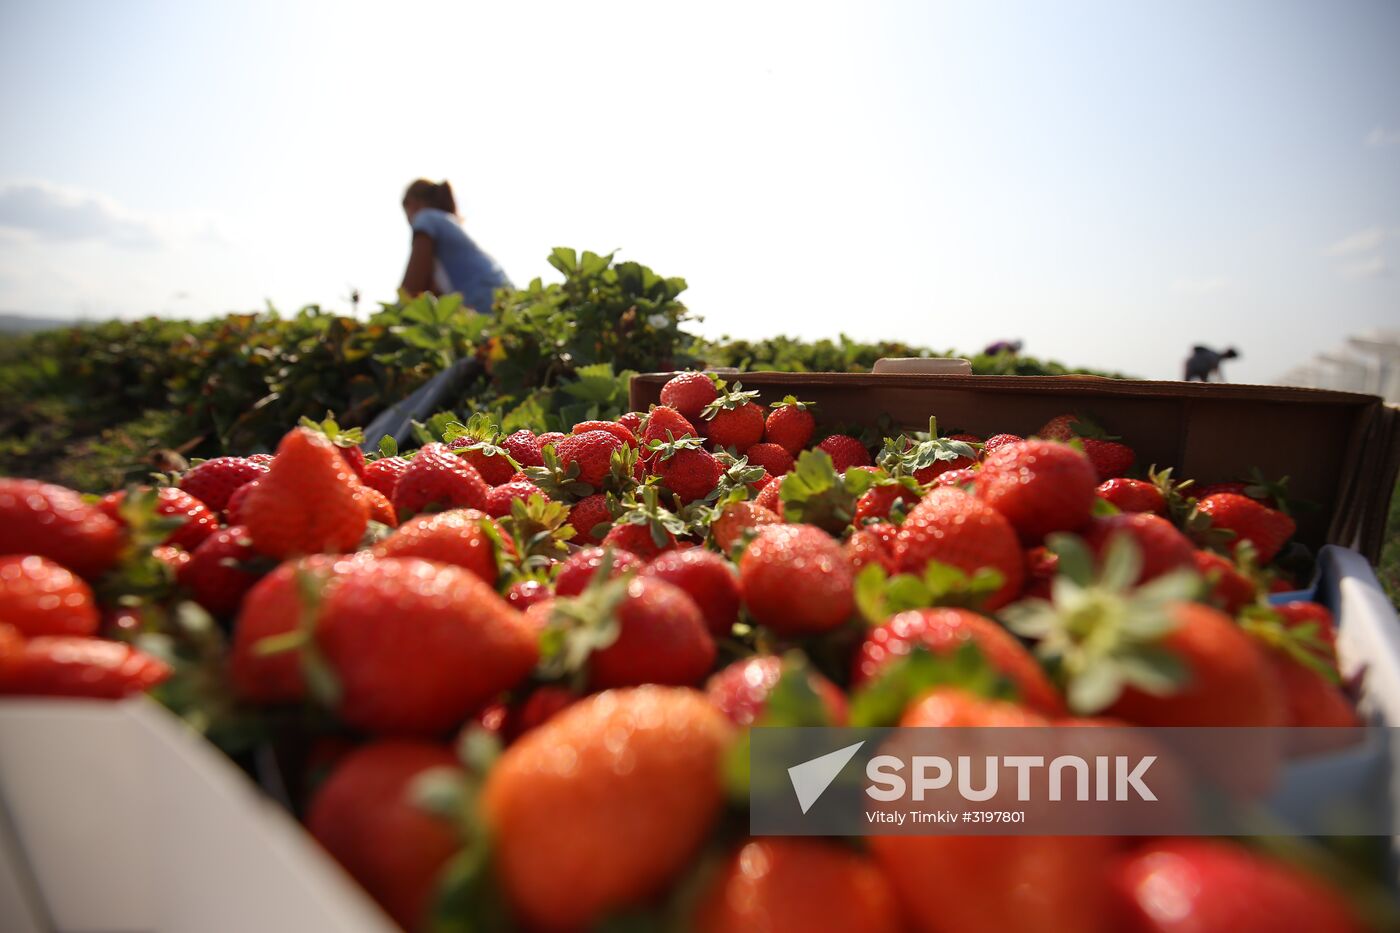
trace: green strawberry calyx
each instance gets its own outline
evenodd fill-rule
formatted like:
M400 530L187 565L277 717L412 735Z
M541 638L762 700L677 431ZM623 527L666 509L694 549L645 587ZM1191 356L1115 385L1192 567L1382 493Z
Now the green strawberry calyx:
M852 694L850 705L850 724L854 727L881 727L896 725L906 709L923 694L940 687L956 687L983 698L1013 702L1019 698L1012 682L992 666L975 644L969 641L950 652L933 653L922 645L917 645L907 654L893 660L883 667L876 677Z
M721 393L702 409L701 416L704 420L713 420L721 411L738 409L752 402L759 394L757 390L751 391L743 391L741 383L735 382L731 389L726 390L721 382L717 387Z

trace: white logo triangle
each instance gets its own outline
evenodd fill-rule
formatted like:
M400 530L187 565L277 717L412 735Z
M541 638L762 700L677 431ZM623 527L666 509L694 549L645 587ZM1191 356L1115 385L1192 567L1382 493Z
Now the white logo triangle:
M802 812L806 814L863 745L862 741L791 767L788 772Z

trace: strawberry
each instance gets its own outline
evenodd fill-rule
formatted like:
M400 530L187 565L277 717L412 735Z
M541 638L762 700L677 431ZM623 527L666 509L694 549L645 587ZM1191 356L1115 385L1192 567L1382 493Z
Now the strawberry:
M1293 535L1296 528L1294 520L1285 513L1268 507L1246 496L1230 493L1221 493L1201 498L1196 507L1198 512L1208 517L1212 529L1223 529L1234 533L1232 549L1237 548L1240 542L1247 541L1253 545L1261 564L1269 564Z
M267 639L304 629L307 619L313 619L317 607L314 599L302 592L301 574L313 582L323 577L332 582L341 564L365 558L316 555L302 560L283 563L252 586L243 597L233 626L228 669L229 682L238 698L257 704L274 704L300 702L306 692L302 660L295 650L264 654L259 646Z
M676 586L689 595L701 612L710 633L717 638L727 636L737 620L740 603L738 580L730 563L713 552L697 548L663 553L648 563L641 572L642 576L660 579Z
M1073 414L1062 414L1053 418L1034 433L1036 437L1046 440L1052 440L1067 443L1077 436L1074 429L1078 419Z
M1002 585L986 599L986 609L994 610L1012 601L1021 590L1025 577L1023 556L1014 529L1002 515L974 497L955 489L937 488L924 497L911 511L896 536L893 553L896 570L922 576L930 561L937 561L971 574L982 568L990 568L1001 575Z
M665 531L666 544L662 545L657 544L649 527L645 525L618 522L606 533L602 540L603 546L628 551L644 559L650 559L677 546L674 535Z
M710 532L717 547L725 554L731 554L737 546L747 543L746 539L763 525L776 524L782 522L777 514L755 502L741 501L726 504L710 526Z
M1111 889L1124 905L1126 929L1149 933L1362 933L1363 925L1344 898L1320 880L1299 869L1258 855L1230 841L1183 838L1156 840L1123 857L1112 867Z
M393 505L402 519L421 512L457 508L470 508L485 512L489 488L478 472L444 444L430 443L419 450L396 484L392 498Z
M997 434L987 439L984 444L983 449L984 456L1006 446L1024 441L1024 438L1011 434Z
M155 515L164 518L180 519L182 523L164 539L163 543L192 551L207 537L220 526L217 516L201 502L184 490L173 487L160 487L156 492ZM126 499L126 491L116 491L105 496L99 503L101 510L120 525L126 524L120 513L121 506Z
M705 498L716 489L725 468L714 455L703 449L699 440L694 438L681 438L655 446L649 463L666 488L679 497L682 503L688 503Z
M1060 415L1053 419L1036 432L1039 438L1067 443L1078 438L1086 456L1094 466L1100 482L1121 476L1129 470L1136 459L1134 451L1086 417L1073 415Z
M314 633L315 646L333 670L339 683L336 711L348 725L378 733L422 735L438 734L461 723L474 709L524 679L539 656L534 635L520 615L474 574L458 567L409 558L365 560L348 565L324 595Z
M1299 600L1295 600L1273 606L1273 610L1279 615L1284 625L1292 630L1304 626L1312 626L1308 631L1325 645L1325 655L1335 661L1336 624L1332 614L1326 607L1314 602Z
M190 556L189 562L177 570L176 578L179 585L187 591L196 602L214 616L224 618L232 616L238 609L244 595L259 579L258 574L245 567L258 556L251 544L247 529L241 526L232 526L216 532L204 541Z
M377 490L392 502L398 482L411 465L411 461L398 455L381 458L368 462L365 467L364 484Z
M504 595L507 602L514 608L523 612L532 606L547 599L553 598L554 594L548 584L538 580L531 579L518 581L510 586Z
M766 441L782 447L794 458L810 441L815 429L815 419L809 409L812 403L798 401L794 396L786 396L782 401L773 403L770 407L774 410L767 415L764 436Z
M765 425L765 410L752 400L758 393L742 391L741 385L737 383L732 390L721 395L705 406L700 424L713 449L728 448L737 451L744 451L763 440Z
M772 476L778 476L783 475L791 471L794 465L793 456L782 446L775 443L768 442L753 445L746 450L745 455L749 463L763 468Z
M358 493L359 483L336 452L337 448L321 434L300 426L284 436L270 469L240 507L241 515L255 551L279 559L320 552L344 552L356 547L364 533L368 522L368 504Z
M594 430L564 438L555 445L555 451L562 466L567 468L576 463L578 467L577 480L596 489L601 486L611 470L611 460L613 453L623 448L625 444L610 432Z
M784 674L783 658L775 655L754 655L734 662L709 678L706 685L706 693L710 700L736 726L751 726L762 717L768 705L769 697ZM829 680L810 668L806 673L808 687L820 698L828 723L833 726L845 726L849 718L846 696Z
M755 499L755 504L771 512L780 518L783 514L783 506L781 498L782 477L775 477L761 488L758 495Z
M756 621L782 635L817 633L838 627L850 617L854 607L852 572L839 544L828 535L811 525L784 525L763 526L746 549L740 563L741 590L746 607Z
M227 506L229 498L238 487L267 473L271 463L263 463L240 457L216 457L198 464L180 478L178 486L214 511L223 511Z
M503 889L523 924L539 930L583 930L616 910L638 903L668 886L685 868L712 828L723 806L719 764L731 737L731 727L702 694L691 689L652 686L606 692L582 699L510 745L487 777L481 805L494 846L494 864Z
M517 465L501 447L485 442L475 442L452 447L465 462L473 467L488 486L497 486L510 481L517 471Z
M594 531L600 525L610 525L613 518L606 495L601 493L596 493L580 500L572 506L569 515L569 523L575 530L578 542L597 543L603 538Z
M121 527L99 509L86 503L78 493L64 487L31 480L0 478L0 554L35 554L49 559L91 581L117 563L124 543Z
M318 422L308 417L302 417L299 422L300 426L319 433L332 443L340 457L358 480L363 481L366 476L366 460L360 446L365 440L363 432L360 428L342 429L329 412L323 421Z
M640 441L647 447L653 442L688 436L700 436L692 422L675 410L664 405L653 407L643 423Z
M94 596L88 585L64 567L38 555L12 555L0 557L0 622L14 627L20 635L30 638L38 636L92 636L98 630L99 618Z
M336 449L338 454L359 480L363 481L366 474L366 460L362 451L358 446L352 445L337 444Z
M1190 541L1167 520L1156 515L1144 513L1122 513L1117 515L1095 518L1085 530L1084 539L1096 553L1101 556L1110 537L1122 534L1130 535L1137 545L1143 562L1137 582L1147 582L1175 569L1195 567L1195 550Z
M1217 610L1197 603L1175 603L1172 612L1177 625L1160 640L1160 647L1179 657L1190 674L1186 684L1174 693L1154 696L1130 685L1109 709L1109 715L1138 725L1155 726L1243 726L1276 727L1288 724L1287 701L1275 672L1259 646L1230 618Z
M1012 682L1024 706L1045 716L1056 717L1065 715L1065 703L1044 671L1018 640L993 620L972 611L954 608L907 610L869 630L855 657L851 684L858 686L874 680L896 658L907 655L918 645L937 655L949 655L966 643L975 644L989 664Z
M1297 727L1358 727L1362 724L1353 705L1337 684L1314 667L1303 664L1286 652L1275 647L1266 647L1265 654L1275 673L1283 690L1288 710L1287 725Z
M102 699L117 699L154 688L167 679L172 671L164 662L125 643L82 636L40 636L24 640L12 626L0 624L0 695L75 697Z
M538 436L539 447L542 453L545 447L554 445L569 435L559 432L547 432Z
M527 429L521 429L507 436L502 440L500 445L507 455L523 468L532 466L536 467L543 466L540 439L535 433Z
M1104 481L1095 489L1098 497L1110 503L1123 512L1150 513L1165 516L1167 512L1167 502L1161 490L1154 484L1146 481L1126 478L1114 478Z
M909 928L932 933L1003 933L1010 930L1043 933L1102 933L1115 930L1105 881L1110 862L1120 844L1114 837L879 835L867 839L871 852L891 883ZM905 711L899 725L917 728L984 727L1046 727L1047 719L1012 703L983 699L961 689L944 687L925 694Z
M642 429L642 423L645 418L645 413L635 411L624 414L617 419L617 423L628 429L635 436L640 436Z
M357 492L366 504L368 519L392 528L398 526L398 517L389 499L379 491L371 487L363 485L357 488Z
M847 435L836 434L827 437L816 447L830 456L837 473L843 473L851 467L874 465L869 452L861 441Z
M1197 550L1192 553L1196 569L1211 587L1210 601L1229 615L1234 616L1243 608L1258 598L1257 589L1254 583L1237 569L1229 559L1209 551Z
M624 502L614 525L603 538L603 545L630 551L644 560L650 560L660 553L674 549L677 544L676 535L687 533L688 526L685 520L661 506L656 486L647 486L641 490L640 502L632 495Z
M971 468L959 468L940 473L934 477L933 484L940 487L958 488L964 491L970 491L976 479L978 470Z
M858 498L852 524L859 527L871 521L878 521L888 519L897 502L901 504L901 508L906 512L920 501L920 494L916 489L912 489L900 482L888 481L873 486Z
M508 710L504 730L505 738L511 742L543 724L578 701L580 697L566 688L545 684L535 688L519 705Z
M484 513L469 509L456 509L450 511L418 516L405 522L373 549L375 556L383 558L415 558L462 567L489 585L495 586L500 572L499 559L495 544L487 526L495 523Z
M530 480L513 480L492 488L488 493L486 513L493 517L502 518L510 514L512 502L516 500L527 501L533 496L539 496L547 503L553 500Z
M672 377L662 388L660 394L660 403L677 411L684 417L693 422L700 417L704 408L716 399L719 394L713 379L704 373L698 372L684 372Z
M1093 466L1082 454L1063 444L1046 441L1028 441L999 448L985 458L975 484L977 497L1007 517L1025 543L1034 544L1053 531L1074 531L1086 525L1091 517L1097 481Z
M577 435L596 430L609 433L625 444L635 449L638 445L638 440L634 433L626 427L616 422L595 420L582 422L574 426L570 434Z
M428 771L440 770L444 775L463 775L460 764L448 748L423 742L388 739L360 747L341 759L311 800L305 822L310 833L383 908L405 930L426 929L445 864L462 848L462 840L452 824L423 810L413 800L415 780Z
M577 596L585 590L592 581L610 550L611 556L609 579L615 579L630 571L639 570L643 565L643 561L630 551L615 548L590 547L574 552L561 563L555 584L555 593L561 597Z
M257 453L248 456L246 459L257 464L269 465L274 458L272 454L268 453Z
M603 647L595 647L587 657L588 685L594 690L651 683L686 686L698 683L713 666L716 650L700 610L683 590L658 578L637 577L586 591L576 600L562 600L556 604L554 618L567 624L576 620L600 630L615 627L616 636Z
M853 533L843 545L843 550L855 574L859 574L864 567L874 564L880 565L888 577L897 573L894 555L894 543L898 527L887 523L875 523L863 527Z
M750 840L733 854L703 896L693 926L696 933L738 933L760 929L772 933L804 933L821 930L861 930L870 933L896 933L904 928L888 882L868 858L846 847L820 839L772 838Z
M258 487L260 480L254 479L237 488L230 497L224 512L228 526L243 525L243 507L253 490Z

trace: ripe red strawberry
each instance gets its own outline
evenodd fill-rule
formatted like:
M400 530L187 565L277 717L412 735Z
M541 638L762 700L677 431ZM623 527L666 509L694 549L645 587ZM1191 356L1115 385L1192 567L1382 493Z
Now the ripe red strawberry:
M625 444L610 432L595 430L567 437L555 444L555 451L562 466L566 468L577 462L579 470L577 480L596 488L600 487L610 472L612 454L623 448Z
M860 930L869 933L896 933L904 928L887 881L865 855L824 839L766 838L747 841L730 858L701 899L693 929L698 933L738 933L760 929L772 933L793 933L823 930Z
M661 404L674 409L687 419L693 422L700 417L704 408L716 399L719 394L712 377L700 372L684 372L673 377L661 388L660 399Z
M538 436L539 447L541 451L546 447L557 443L569 435L559 432L547 432Z
M426 929L445 864L462 848L463 841L453 825L417 806L412 795L416 778L428 771L440 768L445 775L462 774L461 764L446 747L422 742L389 739L360 747L340 760L311 800L306 822L309 832L384 909L405 930Z
M1109 711L1110 716L1145 726L1246 726L1275 727L1287 725L1287 702L1278 678L1258 644L1229 617L1212 608L1196 603L1179 603L1173 608L1177 626L1162 639L1159 646L1179 657L1189 669L1190 679L1179 691L1165 696L1152 696L1129 685Z
M1138 582L1147 582L1175 569L1195 567L1195 550L1190 541L1167 520L1159 516L1146 513L1121 513L1116 515L1094 518L1084 532L1084 538L1097 555L1102 556L1110 539L1117 534L1128 534L1138 546L1143 561Z
M706 693L710 700L736 726L749 726L761 718L767 707L769 697L783 675L783 658L775 655L754 655L734 662L710 677L706 685ZM848 721L848 705L845 695L830 680L813 670L809 670L807 676L810 687L820 698L830 726L844 726Z
M860 571L870 564L879 564L888 576L897 573L894 555L894 543L898 527L888 523L876 523L864 527L854 532L843 545L843 550L855 574L859 575Z
M198 464L183 475L178 483L179 487L214 511L223 511L227 506L229 498L238 487L267 473L270 463L263 463L240 457L216 457Z
M737 619L740 605L740 595L737 577L730 563L713 552L698 548L665 552L651 561L641 572L642 576L660 579L676 586L689 595L701 611L709 632L717 638L727 636Z
M977 476L977 470L972 468L963 468L943 472L934 477L933 482L934 486L956 488L966 491L971 491L972 485L975 481Z
M983 451L984 457L989 454L1005 446L1024 441L1024 438L1011 434L996 434L989 438L985 441Z
M852 572L839 544L819 528L806 525L775 525L762 527L746 549L740 563L741 589L745 605L756 621L783 636L822 632L838 627L849 618L854 607Z
M548 585L538 580L522 580L511 585L504 595L507 602L514 608L523 612L532 606L545 600L553 598L554 594Z
M1232 493L1252 498L1273 509L1279 509L1277 494L1282 494L1286 489L1286 479L1278 482L1271 482L1260 476L1252 481L1225 481L1196 485L1191 488L1191 495L1198 499L1221 493Z
M381 458L368 462L365 467L364 484L377 490L392 502L398 481L408 469L411 463L408 459L397 456Z
M756 444L748 448L745 454L749 463L763 468L773 476L779 476L790 472L794 465L793 456L782 446L775 443L768 442Z
M367 511L368 519L390 527L396 527L398 523L398 517L390 500L377 490L367 486L358 487L357 492L365 502Z
M920 493L896 482L874 485L857 499L853 523L857 528L869 521L886 519L897 502L902 503L906 511L914 506L920 499Z
M1076 437L1075 426L1079 419L1073 414L1062 414L1053 418L1035 432L1035 436L1042 439L1058 441L1067 443Z
M183 523L168 536L163 543L192 551L210 534L219 527L218 518L204 504L182 489L171 487L161 487L156 492L157 497L155 515L165 518L180 518ZM124 528L126 524L120 514L120 508L126 498L126 491L116 491L105 496L98 504L102 511Z
M1287 725L1297 727L1356 727L1362 724L1352 703L1338 686L1319 671L1303 664L1278 647L1264 646L1264 653L1277 676L1285 697L1288 711Z
M171 546L163 545L152 549L152 557L162 562L177 574L187 564L191 558L190 552Z
M267 465L271 463L274 457L271 453L258 453L247 456L249 457L245 458L254 463Z
M302 626L304 616L316 608L305 605L298 578L303 573L333 581L332 569L336 562L356 559L316 555L302 560L283 563L253 585L242 599L233 625L228 668L229 682L239 699L259 704L299 703L306 694L300 653L291 650L270 654L261 653L258 646L266 639L294 632Z
M1141 480L1126 478L1114 478L1101 483L1096 490L1097 495L1123 512L1146 513L1165 515L1167 511L1166 499L1160 489L1154 484Z
M521 429L505 437L501 442L500 446L521 468L544 465L540 450L540 438L533 432L527 429Z
M654 406L643 422L641 440L645 446L657 441L666 441L672 437L677 438L685 436L700 436L692 422L673 409L665 406Z
M634 433L626 427L616 422L595 420L582 422L574 426L571 433L577 435L594 430L603 431L611 434L625 444L633 448L638 447L638 440Z
M405 522L374 548L374 555L383 558L415 558L462 567L493 587L499 575L499 559L495 545L483 526L492 520L482 512L469 509L457 509L450 511L418 516Z
M511 503L517 499L526 502L533 496L539 496L546 502L552 501L548 495L532 482L525 480L515 480L493 487L487 495L487 513L494 517L501 518L511 514Z
M1328 657L1335 660L1336 623L1331 612L1324 606L1315 602L1298 600L1272 606L1285 626L1291 629L1310 625L1312 634L1326 644Z
M657 545L649 525L618 522L605 535L602 542L603 546L628 551L644 560L649 560L676 547L675 536L669 532L664 533L666 544Z
M783 514L783 508L781 497L782 477L775 477L762 487L755 499L755 503L781 518Z
M1107 868L1122 843L1113 837L879 835L868 838L870 850L891 882L909 928L930 933L1004 933L1011 930L1045 933L1107 933L1116 929L1105 883ZM956 688L939 688L909 706L899 725L919 728L982 727L1045 727L1049 720L1015 704L983 699Z
M852 467L873 465L870 453L862 442L853 437L838 434L829 436L816 447L830 456L836 472L841 473Z
M464 461L473 467L488 486L497 486L510 481L517 471L517 466L499 446L486 442L477 442L464 436L453 448Z
M645 684L692 685L698 683L713 666L716 649L700 610L683 590L658 578L639 576L623 584L625 591L612 612L619 630L615 641L605 647L592 652L587 661L589 686L595 690Z
M1052 582L1057 573L1059 561L1058 555L1043 546L1035 546L1025 550L1027 580L1023 596L1030 598L1036 598L1049 601L1052 596Z
M604 547L588 547L575 552L561 563L555 583L555 593L561 597L576 596L583 592L595 576L603 561L606 552ZM616 579L626 572L638 570L643 566L643 561L630 551L613 548L611 552L611 570L608 579Z
M433 443L424 446L415 456L396 484L392 498L393 504L401 519L421 512L457 508L470 508L485 512L489 488L477 471L443 444Z
M299 426L287 434L280 443L273 464L239 509L255 551L280 559L321 552L343 552L356 548L368 523L368 503L358 494L359 482L337 454L337 448L320 433Z
M230 497L224 512L227 522L230 526L243 524L243 507L248 497L259 484L259 479L254 479L237 488Z
M1270 563L1296 531L1295 521L1285 513L1272 509L1251 498L1231 493L1220 493L1200 499L1196 505L1199 512L1209 517L1212 527L1234 532L1236 536L1232 544L1232 550L1241 541L1250 541L1256 550L1260 563Z
M809 410L811 403L801 402L792 396L787 396L780 402L773 403L765 423L765 440L783 447L793 458L808 445L815 430L815 419Z
M177 571L177 581L199 605L216 617L224 618L232 616L237 610L245 594L258 580L258 575L244 566L258 558L258 554L251 545L247 529L241 526L233 526L217 531L203 542L190 556L190 561Z
M88 579L98 577L116 563L124 543L121 527L99 509L86 503L77 492L65 487L29 480L0 478L0 554L36 554L47 558Z
M348 444L339 443L335 445L338 454L359 480L365 479L366 459L360 447L352 443Z
M1096 439L1087 437L1080 439L1084 452L1093 465L1099 480L1104 481L1123 476L1133 465L1136 459L1136 455L1132 448L1117 441Z
M985 458L976 481L976 495L1006 517L1026 544L1037 543L1052 531L1076 531L1086 525L1091 517L1097 480L1093 467L1085 456L1066 445L1048 441L1028 441L999 448Z
M752 401L746 401L732 408L714 407L707 409L706 419L699 422L713 449L726 448L738 451L744 451L760 442L764 435L765 415L764 409ZM718 399L714 405L719 405Z
M507 742L513 742L528 732L540 726L579 700L579 696L567 688L546 684L536 687L520 704L507 709L502 731L503 736Z
M972 611L954 608L938 608L904 611L868 631L856 655L852 675L852 686L859 686L875 678L894 659L907 655L919 645L936 655L950 654L969 642L975 644L990 665L1012 682L1023 705L1045 716L1056 717L1066 715L1065 703L1042 668L1021 642L995 621Z
M339 680L338 715L349 725L377 733L423 735L439 734L461 723L475 709L524 678L535 665L538 653L535 637L519 613L509 607L490 586L463 568L411 558L364 560L349 564L323 596L314 642Z
M594 529L601 524L611 524L613 517L609 508L606 495L601 493L596 493L580 500L572 506L569 515L569 524L575 529L576 535L575 541L579 543L597 543L601 541L601 535L594 534Z
M641 412L633 411L624 414L617 419L617 423L628 429L635 436L640 436L642 429L642 424L645 418L645 413Z
M83 636L42 636L25 639L11 626L0 624L0 695L72 697L103 699L117 699L153 688L167 679L172 671L164 662L125 643Z
M986 598L986 609L994 610L1012 601L1020 592L1025 578L1023 555L1014 528L1001 514L974 497L955 489L935 488L913 508L898 532L894 545L894 561L898 571L921 576L931 560L960 569L970 576L981 568L990 568L1002 575L1002 585Z
M723 805L719 763L731 737L731 727L701 693L688 689L650 686L606 692L581 699L511 745L488 774L482 798L483 812L494 846L493 861L502 887L524 926L542 930L585 930L605 916L642 901L667 887L687 866L712 829ZM567 758L568 768L555 766Z
M1113 866L1112 889L1123 902L1125 929L1150 933L1359 933L1365 928L1344 898L1324 882L1295 867L1257 855L1232 842L1202 839L1183 838L1158 840L1142 846Z
M29 638L48 635L61 636L91 636L98 630L99 618L94 596L88 585L64 567L37 555L0 556L0 623L11 625L23 636Z
M684 503L703 499L716 489L725 468L714 455L700 447L695 439L683 439L664 444L653 453L651 467L664 485Z
M1256 600L1258 595L1255 584L1237 570L1232 562L1226 558L1209 551L1198 550L1192 555L1197 570L1211 587L1211 602L1228 614L1234 616L1243 608Z
M711 525L710 532L721 553L730 554L748 535L764 525L777 524L782 521L777 514L755 502L741 501L725 505L719 515Z

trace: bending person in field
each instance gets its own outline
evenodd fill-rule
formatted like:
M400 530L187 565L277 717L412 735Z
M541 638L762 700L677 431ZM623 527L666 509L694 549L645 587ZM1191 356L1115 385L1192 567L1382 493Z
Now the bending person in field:
M1221 361L1238 358L1240 354L1233 348L1228 348L1221 353L1204 346L1198 345L1193 347L1192 354L1185 362L1185 381L1199 380L1205 382L1216 380L1225 381L1220 369Z
M434 183L421 178L409 186L403 198L402 205L413 233L411 251L401 288L412 297L428 291L438 295L461 293L465 305L479 312L489 313L492 307L494 293L497 288L511 286L510 281L494 259L478 247L462 228L449 182Z

